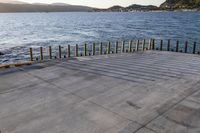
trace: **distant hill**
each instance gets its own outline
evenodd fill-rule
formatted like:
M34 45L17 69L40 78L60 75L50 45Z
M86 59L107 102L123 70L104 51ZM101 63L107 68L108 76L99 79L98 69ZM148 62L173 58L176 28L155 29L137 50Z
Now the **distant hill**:
M62 3L53 3L50 5L54 5L63 6L70 6L70 4Z
M60 5L54 4L42 4L38 3L32 4L15 4L11 3L13 4L7 3L0 3L0 12L80 12L78 11L85 12L92 12L93 10L94 9L86 6L82 6L68 5L66 4L65 6L64 4L62 5L58 4Z
M127 12L144 11L148 11L167 10L173 10L171 11L178 9L194 9L197 11L200 11L200 0L167 0L159 7L151 5L146 5L148 6L134 4L127 7L123 7L118 5L105 9L94 8L85 6L81 6L71 5L64 3L54 3L50 4L42 3L35 3L31 4L23 2L16 0L0 0L0 12L94 12L92 11L101 12Z
M150 5L145 6L143 5L132 4L134 5L131 5L127 7L117 6L113 6L107 9L103 9L102 10L100 9L95 10L97 11L101 11L116 12L123 12L138 11L149 11L156 10L160 9L156 6Z
M138 10L145 11L158 10L158 7L157 6L149 5L146 6L142 5L132 4L134 5L131 5L125 8L128 10L137 10L140 11Z
M42 3L32 3L32 5L51 5L64 6L69 6L71 4L61 3L54 3L50 4Z
M113 6L107 9L107 11L119 12L120 11L124 10L124 7L116 5L117 6Z
M171 9L176 8L174 9L180 8L178 9L182 8L180 9L189 8L200 8L200 0L165 0L167 1L162 4L161 5L160 7L165 9L169 8L173 8Z

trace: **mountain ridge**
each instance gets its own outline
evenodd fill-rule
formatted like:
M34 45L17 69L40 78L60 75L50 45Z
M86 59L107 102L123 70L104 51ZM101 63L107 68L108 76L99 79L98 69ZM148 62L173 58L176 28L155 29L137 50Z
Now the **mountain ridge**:
M47 5L39 4L18 4L4 3L0 3L0 11L1 13L12 12L92 12L93 10L93 8L85 6L67 5L59 5L45 4Z
M195 11L200 11L200 0L167 0L158 7L153 5L141 5L133 4L129 6L125 7L119 6L121 5L116 5L106 9L102 9L85 6L74 5L70 5L66 3L54 3L50 4L42 3L32 3L32 4L15 0L0 0L0 12L126 12L145 11L160 11L169 10L171 11L176 10L189 9L193 9L197 8L198 9Z
M176 9L178 8L179 9L190 8L188 9L193 8L200 8L200 0L167 0L159 6L161 7L159 8L163 8L166 9L170 8L174 9L172 8Z

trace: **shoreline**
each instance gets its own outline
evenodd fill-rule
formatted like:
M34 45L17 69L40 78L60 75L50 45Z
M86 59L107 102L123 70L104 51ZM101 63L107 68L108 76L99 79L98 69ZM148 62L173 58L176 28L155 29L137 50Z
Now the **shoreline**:
M103 12L108 13L115 13L113 12L120 13L130 13L135 12L133 13L138 12L200 12L200 8L196 9L183 9L167 10L148 10L150 11L145 10L141 10L125 11L51 11L47 12L43 11L36 11L32 12L34 11L30 11L14 12L0 12L1 14L6 13L77 13L81 12L86 13L99 13Z

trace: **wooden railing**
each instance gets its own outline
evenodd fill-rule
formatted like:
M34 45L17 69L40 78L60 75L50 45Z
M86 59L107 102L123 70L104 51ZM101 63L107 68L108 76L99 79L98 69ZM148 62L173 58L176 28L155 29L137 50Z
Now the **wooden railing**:
M85 43L84 45L80 45L76 44L75 46L68 45L67 47L63 46L58 46L58 48L54 54L52 51L52 47L50 46L48 47L48 52L44 53L44 51L47 51L47 49L40 47L40 55L34 55L34 53L33 48L30 48L30 61L41 61L46 60L68 58L68 59L73 57L88 56L99 55L117 53L129 53L137 51L154 50L166 51L181 52L187 53L200 54L200 51L196 50L197 45L195 41L192 45L193 46L190 45L191 48L192 46L192 51L190 50L189 52L188 47L189 47L187 40L184 44L180 45L179 41L177 40L175 45L171 44L170 40L165 41L165 45L163 40L158 40L152 39L148 40L148 42L144 39L143 39L140 44L140 40L134 40L136 41L131 40L126 44L124 40L122 41L121 46L117 40L116 42L111 44L109 40L104 46L102 42L98 42L100 43L98 45L94 43L91 45L89 45ZM182 46L184 45L184 49L180 48L180 46ZM52 55L55 54L54 56Z

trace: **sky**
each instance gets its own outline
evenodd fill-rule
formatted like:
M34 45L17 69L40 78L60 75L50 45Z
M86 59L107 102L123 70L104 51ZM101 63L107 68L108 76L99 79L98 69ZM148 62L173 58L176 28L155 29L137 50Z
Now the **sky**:
M19 0L22 1L32 3L52 3L59 2L75 5L83 5L93 7L103 8L107 8L112 6L115 5L128 6L132 4L150 5L156 5L158 6L166 0Z

